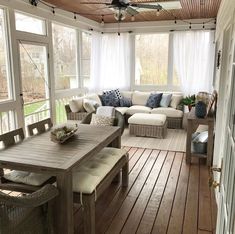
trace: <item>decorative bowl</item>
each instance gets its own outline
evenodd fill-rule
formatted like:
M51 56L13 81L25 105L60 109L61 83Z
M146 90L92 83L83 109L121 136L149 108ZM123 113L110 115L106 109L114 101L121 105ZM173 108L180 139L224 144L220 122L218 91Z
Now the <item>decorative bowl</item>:
M76 124L74 125L61 125L56 127L52 129L50 136L51 136L51 141L56 142L54 143L59 143L61 144L65 142L73 136L74 136L78 129L78 125Z

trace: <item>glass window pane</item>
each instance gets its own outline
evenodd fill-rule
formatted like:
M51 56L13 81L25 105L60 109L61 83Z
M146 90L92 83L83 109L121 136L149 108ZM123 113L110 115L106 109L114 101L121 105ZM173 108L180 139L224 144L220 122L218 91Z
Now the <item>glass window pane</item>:
M52 24L53 41L54 59L55 84L55 89L58 90L69 89L74 88L78 88L78 83L77 60L77 49L76 30L68 27L63 26L56 24Z
M15 12L16 30L32 33L36 34L45 35L46 35L46 25L45 20L40 19L29 16L18 12Z
M46 99L49 97L48 89L47 66L46 48L45 46L26 44L20 44L20 51L21 71L22 85L24 102L25 104ZM35 54L37 54L37 58L34 57Z
M8 53L7 49L6 38L6 24L4 18L4 12L1 8L0 10L0 102L3 101L5 101L11 98L11 93L9 69Z
M4 112L0 112L0 134L1 134L14 130L16 127L15 123L16 121L16 116L15 111L11 110Z
M135 85L167 85L168 67L168 56L169 34L146 34L144 35L136 35L135 40L135 52L136 56L135 61Z

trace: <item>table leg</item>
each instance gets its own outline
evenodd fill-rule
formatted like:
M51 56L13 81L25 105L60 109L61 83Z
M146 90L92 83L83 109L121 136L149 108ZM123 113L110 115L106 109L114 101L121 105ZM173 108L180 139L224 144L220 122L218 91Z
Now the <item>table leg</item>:
M187 129L187 133L186 148L186 161L187 163L191 163L191 145L192 133L193 129L192 122L191 120L188 120Z
M56 199L56 207L55 212L56 210L55 219L56 223L55 224L56 229L56 233L61 234L70 234L74 233L73 209L73 202L72 181L72 172L70 171L68 172L62 173L58 175L57 176L57 186L59 191L59 195Z
M114 140L111 144L112 147L115 148L121 148L121 136L118 136L118 137L114 139ZM121 174L121 173L120 171L114 179L113 182L116 183L120 182Z
M111 144L112 147L115 148L121 148L121 136L119 136L115 138Z

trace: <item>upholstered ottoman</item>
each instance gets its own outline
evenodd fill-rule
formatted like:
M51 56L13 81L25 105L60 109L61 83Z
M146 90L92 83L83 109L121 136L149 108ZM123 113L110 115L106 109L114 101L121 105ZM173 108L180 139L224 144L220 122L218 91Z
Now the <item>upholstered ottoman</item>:
M165 138L167 131L167 124L166 115L162 114L147 114L137 113L133 115L128 119L130 133L131 135L142 136L152 137L159 138Z

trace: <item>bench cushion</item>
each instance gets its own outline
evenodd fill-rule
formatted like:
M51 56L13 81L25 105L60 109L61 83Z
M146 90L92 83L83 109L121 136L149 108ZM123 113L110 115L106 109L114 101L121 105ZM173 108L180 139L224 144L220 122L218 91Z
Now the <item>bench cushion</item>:
M135 105L130 107L129 107L127 111L126 112L127 115L132 115L136 113L150 113L152 109L149 107L137 105Z
M121 113L123 116L129 108L127 107L116 107L115 109Z
M131 124L147 125L162 126L165 124L166 120L166 115L160 114L144 114L139 113L135 114L128 119L128 123Z
M49 175L40 174L36 173L21 171L14 170L4 175L4 178L8 180L16 183L20 183L28 185L36 186L40 186L45 183L45 182L51 178L51 176Z
M73 191L75 192L89 194L93 193L99 184L111 170L122 157L126 157L127 153L124 149L110 148L106 147L101 151L93 158L77 168L75 172L73 174Z
M163 114L167 116L167 117L176 118L182 118L183 116L183 112L179 110L177 110L173 108L169 107L165 108L166 107L158 107L160 108L155 108L151 110L151 114Z

